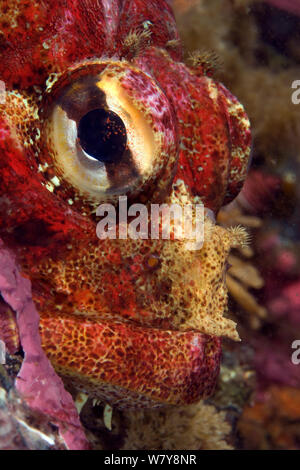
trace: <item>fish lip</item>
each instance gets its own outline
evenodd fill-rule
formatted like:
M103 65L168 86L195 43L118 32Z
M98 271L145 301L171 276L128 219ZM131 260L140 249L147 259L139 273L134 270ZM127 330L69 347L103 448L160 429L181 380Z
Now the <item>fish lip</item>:
M116 401L114 395L109 398L115 406L119 406L118 401L125 399L128 392L149 399L152 404L169 405L181 405L194 403L213 394L219 373L221 350L221 338L196 331L185 331L165 329L136 324L135 322L108 319L104 320L84 317L76 320L73 314L61 320L61 325L57 326L57 320L48 312L47 317L41 316L42 330L41 334L42 346L62 375L84 381L83 384L100 394L110 386L119 389L121 394ZM65 342L61 336L61 329L65 329L67 338L77 329L82 338L76 348L69 341ZM63 363L59 362L58 353L63 345L64 352ZM46 333L47 329L53 330L53 335L49 338ZM122 351L121 357L118 356L118 350ZM58 341L54 338L57 330ZM86 371L82 371L82 367L87 367Z
M143 321L138 318L122 316L120 313L107 313L99 312L96 316L86 313L88 312L79 312L81 313L75 316L82 317L83 323L85 318L97 323L101 324L101 321L107 322L111 321L117 323L122 323L131 325L137 328L146 329L151 329L157 331L163 331L171 333L184 333L191 334L189 333L204 335L212 337L217 337L221 338L223 335L212 334L208 332L195 328L181 329L176 326L172 326L171 324L161 325L158 324L160 319L156 322L143 323ZM71 313L68 315L72 316L75 315Z

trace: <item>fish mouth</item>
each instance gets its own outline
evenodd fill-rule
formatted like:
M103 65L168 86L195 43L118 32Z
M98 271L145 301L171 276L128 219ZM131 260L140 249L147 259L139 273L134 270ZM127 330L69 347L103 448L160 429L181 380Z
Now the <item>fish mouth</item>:
M42 346L57 371L77 388L103 401L119 408L138 407L154 407L168 405L190 404L213 394L219 372L221 352L221 341L219 337L195 331L182 331L149 327L117 320L104 320L67 315L56 318L49 314L41 314L40 326Z

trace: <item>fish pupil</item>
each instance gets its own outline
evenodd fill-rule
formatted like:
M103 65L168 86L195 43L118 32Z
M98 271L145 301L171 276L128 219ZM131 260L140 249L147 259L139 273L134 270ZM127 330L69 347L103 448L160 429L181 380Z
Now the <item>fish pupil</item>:
M81 147L89 156L94 158L103 163L115 163L121 160L126 148L127 140L126 128L122 120L117 114L112 111L99 108L91 111L86 114L80 119L78 127L78 137Z

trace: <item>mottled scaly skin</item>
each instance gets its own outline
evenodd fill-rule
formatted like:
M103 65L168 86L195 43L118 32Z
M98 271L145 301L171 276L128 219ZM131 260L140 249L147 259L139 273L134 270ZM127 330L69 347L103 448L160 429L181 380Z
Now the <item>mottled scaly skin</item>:
M137 113L136 126L147 129L156 153L146 169L124 192L131 202L177 202L181 204L202 202L214 212L237 195L245 178L250 150L249 122L241 104L224 86L205 74L201 67L189 68L181 62L182 52L172 12L168 4L161 0L50 0L46 1L0 0L0 78L6 85L6 100L0 107L0 197L1 237L14 250L24 274L32 280L33 295L41 317L40 327L43 347L58 372L79 389L120 407L191 403L212 393L218 376L220 357L220 335L238 339L233 323L224 317L227 295L224 272L228 253L235 240L232 234L206 220L207 233L203 247L196 251L188 251L181 240L101 240L97 238L95 208L103 201L116 202L115 194L100 195L90 191L83 169L76 185L58 162L62 152L59 145L66 140L62 129L54 139L55 107L70 92L79 98L87 78L97 76L99 81L116 84ZM118 185L118 171L111 167L112 180Z

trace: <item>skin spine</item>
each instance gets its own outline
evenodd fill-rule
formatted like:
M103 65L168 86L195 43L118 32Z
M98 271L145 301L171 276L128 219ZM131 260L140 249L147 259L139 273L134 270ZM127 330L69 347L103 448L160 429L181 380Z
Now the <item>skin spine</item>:
M0 78L6 86L5 102L0 105L0 236L14 252L24 275L31 279L34 299L40 314L40 329L43 348L58 372L76 388L119 407L189 404L212 394L218 376L221 351L221 336L238 339L234 323L225 317L227 302L225 279L226 261L230 248L238 242L237 234L216 226L206 217L204 246L198 251L188 251L181 240L98 240L96 233L96 207L103 202L115 204L121 191L130 202L195 204L199 201L215 213L238 194L246 177L251 143L248 118L241 104L225 87L206 74L208 68L195 64L191 69L182 63L182 48L170 6L166 1L122 0L50 0L46 2L2 0L0 6ZM128 116L128 157L117 163L104 164L105 189L90 171L76 140L72 146L66 136L85 114L101 105L105 109Z

